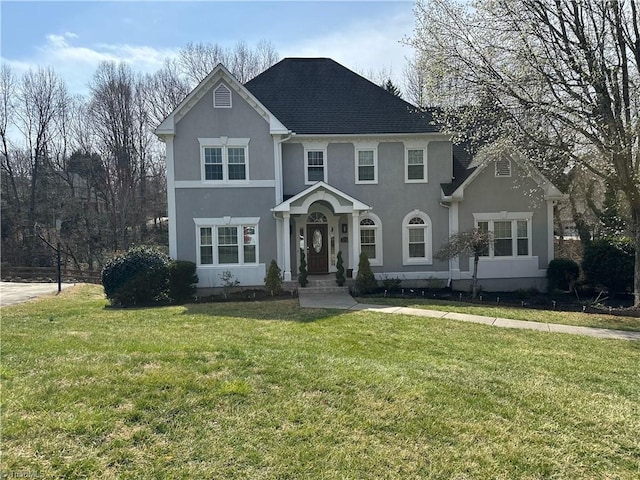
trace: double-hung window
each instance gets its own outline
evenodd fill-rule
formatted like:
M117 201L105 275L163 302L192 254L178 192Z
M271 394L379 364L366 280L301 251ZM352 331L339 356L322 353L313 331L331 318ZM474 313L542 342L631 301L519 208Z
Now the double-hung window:
M355 144L355 184L374 184L378 183L378 177L377 172L378 168L377 161L377 144L363 144Z
M248 149L249 139L238 139L222 137L217 139L199 139L201 147L202 163L202 178L206 181L224 182L245 181L249 179L248 164Z
M488 232L491 236L491 241L488 247L481 254L481 256L492 258L509 257L520 257L531 256L531 227L532 213L528 212L519 213L497 212L499 213L479 214L474 214L477 228L481 231Z
M325 170L324 151L307 151L307 183L314 183L320 181L324 181L325 175Z
M304 166L305 184L310 185L320 181L327 182L327 145L322 143L311 143L304 146Z
M258 240L258 218L243 218L227 219L196 219L199 243L199 256L198 261L199 265L236 265L255 264L258 260L257 250ZM232 225L233 221L242 223ZM206 222L211 225L201 225Z
M431 218L425 213L417 210L407 215L403 221L403 264L432 264L432 229Z
M427 182L427 149L424 147L405 147L405 183L423 183Z

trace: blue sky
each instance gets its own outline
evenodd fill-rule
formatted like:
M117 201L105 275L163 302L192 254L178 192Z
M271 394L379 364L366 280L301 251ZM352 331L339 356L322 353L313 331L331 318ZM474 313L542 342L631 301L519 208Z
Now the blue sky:
M86 86L99 63L104 60L121 60L130 62L136 71L153 72L161 66L165 58L173 56L188 42L209 42L231 47L242 39L252 46L261 40L270 40L281 57L298 56L304 57L317 56L329 57L360 73L387 71L396 83L401 83L406 57L412 56L412 50L400 41L411 34L414 26L412 1L361 1L353 2L331 1L282 1L278 2L256 1L225 2L203 1L127 1L109 2L87 1L13 1L1 0L0 4L1 26L0 50L2 61L9 64L18 75L30 67L51 66L64 78L72 93L86 93Z

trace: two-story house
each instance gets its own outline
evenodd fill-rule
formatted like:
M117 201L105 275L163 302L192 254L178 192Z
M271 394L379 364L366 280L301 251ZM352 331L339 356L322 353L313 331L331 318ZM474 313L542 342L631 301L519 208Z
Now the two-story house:
M216 67L155 130L166 146L170 256L174 258L196 262L200 289L220 287L223 272L228 272L244 286L263 286L267 266L274 258L282 270L285 281L295 280L300 263L300 252L305 251L309 274L335 272L337 252L341 251L347 268L355 277L360 251L366 252L377 278L398 278L407 283L438 279L452 282L454 288L467 288L471 277L469 258L438 260L433 256L452 233L480 227L493 233L494 241L480 262L479 277L483 289L544 288L546 267L553 256L553 205L563 194L515 154L477 163L465 150L452 144L449 136L440 132L429 112L420 110L328 58L286 58L243 85L236 80L222 64Z

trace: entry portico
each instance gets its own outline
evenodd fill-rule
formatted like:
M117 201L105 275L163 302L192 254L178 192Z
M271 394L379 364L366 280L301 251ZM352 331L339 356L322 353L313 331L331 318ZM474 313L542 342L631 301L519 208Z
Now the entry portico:
M362 213L369 211L371 207L322 181L311 186L279 204L272 209L278 224L277 233L277 248L278 264L283 266L283 277L285 281L292 281L292 263L296 272L300 262L300 249L304 250L307 256L308 270L309 274L336 272L336 258L338 251L342 250L346 265L356 275L360 251L359 230L359 218Z

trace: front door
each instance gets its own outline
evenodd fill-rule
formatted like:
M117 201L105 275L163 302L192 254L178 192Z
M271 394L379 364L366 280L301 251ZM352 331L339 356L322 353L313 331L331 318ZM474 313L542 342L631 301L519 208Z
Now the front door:
M327 225L323 224L312 224L307 226L307 269L309 274L317 274L328 273L328 252Z

